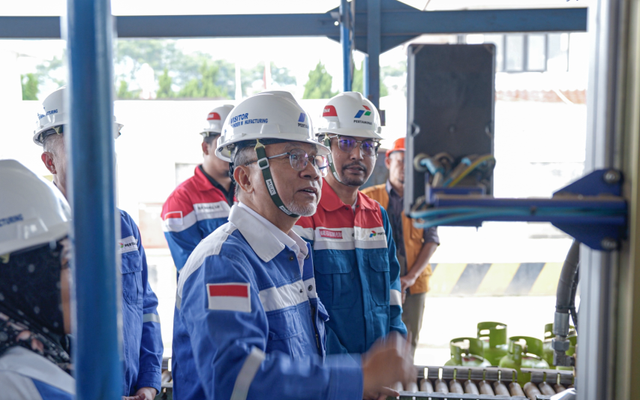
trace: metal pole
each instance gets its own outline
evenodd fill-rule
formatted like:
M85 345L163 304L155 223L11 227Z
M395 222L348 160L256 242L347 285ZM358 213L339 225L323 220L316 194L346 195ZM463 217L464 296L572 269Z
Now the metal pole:
M351 23L350 6L347 0L341 0L340 5L340 42L342 47L343 63L343 92L351 91L352 86L351 65Z
M369 61L369 57L370 56L366 55L365 56L363 64L363 95L368 98L370 93L370 84L369 86L370 80Z
M75 344L73 349L77 399L121 399L123 385L119 325L121 300L119 282L119 259L116 255L116 238L119 233L114 197L114 146L112 46L113 22L109 0L67 0L67 39L69 63L69 98L67 103L70 114L69 132L65 132L70 158L69 172L70 184L69 196L73 210L74 274L76 305Z
M368 0L367 5L367 51L366 66L367 75L366 79L368 88L367 98L379 109L380 89L380 75L379 58L381 50L381 7L380 0Z

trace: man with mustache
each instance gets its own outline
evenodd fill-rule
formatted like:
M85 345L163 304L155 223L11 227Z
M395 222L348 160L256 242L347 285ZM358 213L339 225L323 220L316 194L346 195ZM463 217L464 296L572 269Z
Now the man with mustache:
M379 203L389 212L394 240L397 245L397 255L401 268L401 288L403 296L403 322L411 333L412 349L414 355L418 344L419 334L422 325L426 296L429 286L429 278L432 272L429 261L439 245L439 239L436 226L425 230L414 227L411 219L403 213L403 203L405 172L405 137L395 140L393 148L386 152L385 164L389 171L389 180L384 184L366 188L362 192Z
M357 92L345 92L329 100L323 111L321 126L318 131L319 139L332 150L329 159L330 172L325 179L320 203L317 211L313 216L303 217L297 222L296 231L314 247L313 255L319 297L325 305L331 317L327 324L327 353L365 353L377 339L395 331L406 335L406 329L401 317L400 268L387 214L380 204L364 195L358 190L370 177L376 161L381 129L378 111L372 103Z
M180 272L190 254L200 241L220 226L227 222L230 208L234 201L234 185L229 174L229 164L215 156L215 151L224 121L229 113L233 109L233 105L224 105L213 109L207 116L207 126L201 133L203 140L201 146L203 154L203 163L196 168L193 176L182 183L173 191L164 204L162 210L163 228L176 268Z
M314 215L320 198L322 177L326 173L328 148L316 141L309 118L290 93L275 91L261 93L244 100L228 115L215 154L232 165L238 203L231 208L228 222L200 242L181 271L178 282L174 331L174 357L180 367L173 375L174 398L179 400L192 399L268 399L316 399L357 400L398 395L388 387L396 382L415 381L416 373L410 354L410 343L399 335L392 335L374 345L370 351L355 359L348 355L326 356L326 322L329 317L317 294L310 246L291 229L299 217Z

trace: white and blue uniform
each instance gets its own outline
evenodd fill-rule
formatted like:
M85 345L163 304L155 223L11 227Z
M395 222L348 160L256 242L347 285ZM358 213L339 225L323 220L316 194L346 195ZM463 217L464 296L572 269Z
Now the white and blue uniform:
M324 399L362 399L363 381L361 365L349 355L325 356L326 334L324 324L328 317L324 307L317 297L310 248L292 231L287 235L280 231L280 236L275 226L241 203L232 208L228 222L202 241L192 253L180 274L177 292L177 316L174 328L174 361L178 366L174 378L174 398L179 400L192 399Z
M122 278L122 293L123 297L122 306L124 364L123 395L133 395L139 389L143 387L152 387L160 392L163 349L160 321L157 311L158 301L148 282L148 270L145 252L140 239L140 234L137 226L129 214L124 211L120 210L121 220L121 239L119 243L119 247L122 258L121 266Z
M7 350L0 358L0 398L15 400L71 400L75 398L75 380L67 373L46 358L22 347L17 346Z

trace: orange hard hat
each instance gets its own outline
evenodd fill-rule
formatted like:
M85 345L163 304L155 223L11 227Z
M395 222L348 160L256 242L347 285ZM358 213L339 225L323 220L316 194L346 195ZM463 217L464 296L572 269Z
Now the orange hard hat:
M389 157L391 153L395 152L396 151L405 151L405 138L403 137L404 138L400 138L395 141L392 149L387 150L386 155L386 157Z

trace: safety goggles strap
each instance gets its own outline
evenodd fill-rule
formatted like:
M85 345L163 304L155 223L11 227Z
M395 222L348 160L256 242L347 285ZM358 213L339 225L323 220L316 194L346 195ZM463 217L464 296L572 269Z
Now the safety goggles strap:
M257 141L255 149L258 159L257 163L262 172L263 178L272 200L277 207L286 214L294 218L298 218L300 216L290 211L284 204L278 194L270 171L270 167L264 145Z
M328 155L327 154L327 159L329 167L334 177L338 182L342 183L335 169L332 156L332 151L330 151ZM331 139L328 135L329 134L325 134L323 141L323 144L331 150Z

